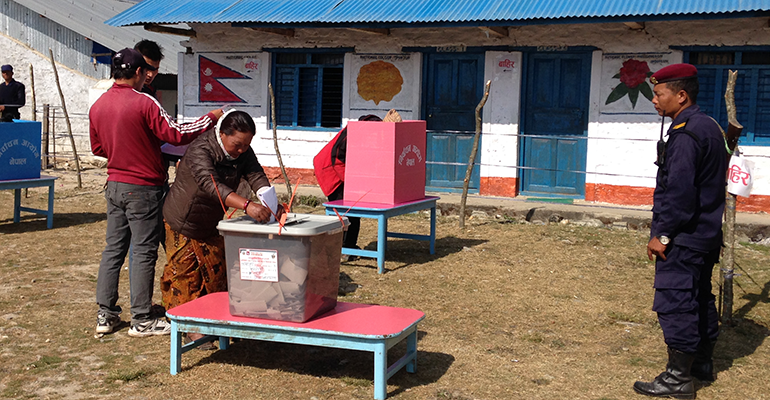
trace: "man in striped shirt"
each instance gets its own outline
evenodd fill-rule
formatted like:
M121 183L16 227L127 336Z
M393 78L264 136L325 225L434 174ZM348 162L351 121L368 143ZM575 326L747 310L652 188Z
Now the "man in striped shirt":
M131 325L128 336L141 337L170 334L170 326L164 318L154 318L151 313L155 265L160 237L158 227L162 220L163 185L167 177L160 150L161 142L182 145L189 143L205 131L213 127L222 115L222 109L211 111L194 122L183 124L176 123L152 96L140 92L146 79L147 71L154 69L137 50L125 48L113 56L113 86L96 101L89 112L91 145L93 154L107 158L107 184L105 194L107 201L107 221L106 246L102 256L97 280L96 297L98 308L96 334L110 333L121 324L121 307L117 305L120 269L132 244L133 258L129 273L131 313Z

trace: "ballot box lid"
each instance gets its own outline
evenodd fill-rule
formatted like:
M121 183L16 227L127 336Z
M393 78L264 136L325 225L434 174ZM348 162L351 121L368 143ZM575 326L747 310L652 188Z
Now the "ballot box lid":
M289 236L315 236L321 234L334 234L350 224L347 217L343 217L308 214L288 213L286 223L282 228L278 222L265 224L257 222L249 216L243 216L236 218L218 221L217 229L224 234L233 233L260 234L277 234Z

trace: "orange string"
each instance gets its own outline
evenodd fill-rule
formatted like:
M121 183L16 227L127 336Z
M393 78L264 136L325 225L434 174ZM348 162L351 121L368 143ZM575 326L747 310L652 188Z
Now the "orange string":
M212 173L210 175L213 183L218 196L218 198L225 214L227 214L227 209L225 206L217 185ZM232 212L227 216L228 220L232 214Z

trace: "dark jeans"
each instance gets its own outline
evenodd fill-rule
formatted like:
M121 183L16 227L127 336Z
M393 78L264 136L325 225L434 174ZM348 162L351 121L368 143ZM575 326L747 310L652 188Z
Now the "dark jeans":
M719 248L707 253L681 246L670 245L666 252L667 260L658 258L656 262L655 289L656 289L653 307L653 311L657 312L660 325L667 345L675 349L688 353L695 353L700 342L715 341L718 335L718 316L711 284L712 270L719 257Z
M360 227L360 217L348 217L350 224L347 230L343 235L343 247L350 248L358 248L357 244L357 240L359 235ZM331 201L339 200L343 199L344 193L344 182L333 192L328 196L328 200Z
M117 316L122 310L117 304L120 272L130 247L132 251L132 261L129 266L130 301L131 305L132 324L149 320L154 285L155 265L157 260L160 237L158 226L161 220L161 208L164 191L162 186L144 186L108 181L105 196L107 203L107 221L106 246L103 252L97 280L96 300L101 312Z

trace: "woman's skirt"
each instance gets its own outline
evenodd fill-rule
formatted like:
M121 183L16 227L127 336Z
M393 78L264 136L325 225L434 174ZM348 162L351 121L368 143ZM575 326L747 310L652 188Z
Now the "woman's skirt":
M219 235L203 240L189 238L173 230L169 225L165 222L166 238L166 252L167 260L160 284L164 307L169 309L188 302L209 293L227 291L227 275L224 248L224 238Z

